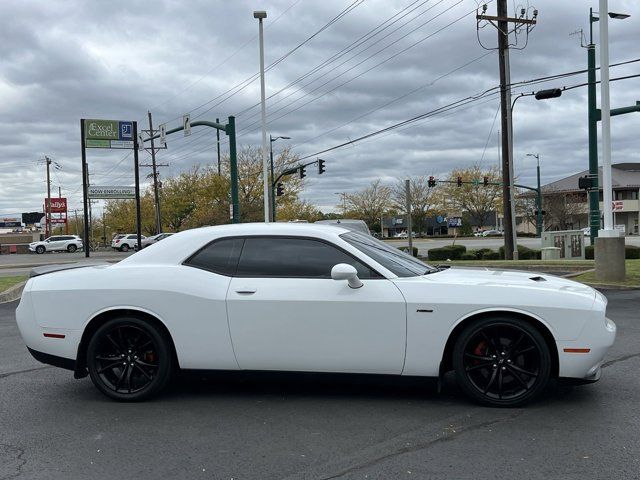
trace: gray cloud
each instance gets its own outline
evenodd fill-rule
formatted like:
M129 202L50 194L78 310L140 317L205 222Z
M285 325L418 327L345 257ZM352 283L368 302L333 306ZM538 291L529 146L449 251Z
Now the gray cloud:
M137 119L146 129L146 111L151 108L155 122L176 125L183 113L191 111L194 116L213 106L202 118L223 119L259 102L259 82L254 82L224 102L225 95L200 109L196 108L258 72L257 25L250 12L266 7L266 63L271 63L304 40L352 2L333 0L320 2L276 0L270 2L236 1L39 2L14 0L0 3L0 164L0 213L12 213L39 208L46 191L44 167L36 161L47 153L63 166L53 177L54 186L61 184L73 207L81 208L79 118ZM478 58L485 53L477 41L474 15L442 28L475 8L476 1L431 0L367 43L269 101L269 130L277 135L289 135L297 153L308 155L498 85L497 55ZM389 182L406 175L445 175L449 170L479 161L489 138L482 165L497 165L499 117L489 135L499 101L495 96L325 155L328 170L322 178L310 173L304 194L307 199L329 209L339 201L334 192L359 190L378 177ZM521 182L533 184L536 166L525 153L540 153L545 182L587 168L586 88L566 91L560 98L540 103L529 96L518 101L514 110L515 166ZM526 50L511 52L512 79L516 81L586 68L586 52L570 32L588 28L588 3L529 0L541 13ZM411 0L367 0L267 73L267 94L274 93L358 39L409 4ZM215 136L195 130L191 138L173 137L158 159L172 164L163 174L176 174L196 164L212 163L215 158ZM610 10L630 12L631 19L610 22L611 60L615 62L640 57L637 40L640 5L633 0L610 0ZM125 151L91 151L88 156L94 183L132 183L131 159ZM637 115L613 119L613 161L640 161L637 140ZM260 145L259 108L237 116L240 143ZM630 105L640 98L640 79L612 83L612 107ZM586 74L515 90L520 92L586 82ZM640 73L640 64L611 69L611 77ZM439 17L369 59L365 59L439 13ZM482 42L494 47L497 34L490 26L481 30ZM368 46L429 7L428 11L365 51ZM402 54L398 52L433 34ZM373 67L394 54L395 58ZM475 59L470 65L448 73Z

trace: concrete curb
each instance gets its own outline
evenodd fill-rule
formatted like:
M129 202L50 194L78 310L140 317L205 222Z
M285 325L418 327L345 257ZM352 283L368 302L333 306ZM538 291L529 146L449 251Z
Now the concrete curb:
M573 272L562 276L564 278L570 278L574 277L587 273L595 271L595 269L590 269L586 270L577 272Z
M630 286L626 285L611 284L590 282L580 282L595 288L599 289L622 290L633 290L640 289L640 285L634 285ZM572 273L563 276L563 278L570 278L578 276L582 274L595 271L595 269L591 269L582 272Z
M0 303L6 303L14 301L20 298L23 290L26 283L26 279L25 281L19 283L11 287L3 292L0 292Z

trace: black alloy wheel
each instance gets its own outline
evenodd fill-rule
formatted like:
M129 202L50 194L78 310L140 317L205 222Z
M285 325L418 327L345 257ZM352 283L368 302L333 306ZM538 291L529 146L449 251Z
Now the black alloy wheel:
M90 340L87 351L87 366L94 385L103 393L113 399L123 401L138 401L146 399L160 392L171 378L174 368L172 351L164 334L148 322L134 317L122 317L109 320L97 330Z
M44 254L46 250L46 248L44 246L40 245L41 246L37 246L36 249L35 248L37 254Z
M545 341L540 332L525 321L518 318L487 318L472 324L463 331L455 344L453 362L457 380L462 389L471 397L484 405L510 407L519 406L534 399L543 391L549 380L551 367L550 353Z
M126 252L128 252L129 248L128 243L127 245L126 243L121 246L121 251Z
M67 248L67 249L69 253L73 253L77 250L77 246L74 244L70 244Z

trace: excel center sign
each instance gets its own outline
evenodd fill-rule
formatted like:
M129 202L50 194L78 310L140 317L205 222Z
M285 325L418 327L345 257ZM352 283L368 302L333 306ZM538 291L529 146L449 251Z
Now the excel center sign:
M134 149L133 128L133 121L127 121L90 119L84 119L85 145L86 148Z

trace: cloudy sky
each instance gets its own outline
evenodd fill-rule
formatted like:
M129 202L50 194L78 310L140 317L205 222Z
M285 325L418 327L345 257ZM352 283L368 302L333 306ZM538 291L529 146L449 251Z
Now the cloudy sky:
M476 0L276 0L265 2L238 0L71 1L59 2L4 0L0 3L0 214L40 210L46 191L44 156L48 155L59 166L52 173L52 185L70 199L70 208L82 208L79 118L136 120L146 129L147 111L152 111L155 124L179 125L183 114L210 120L236 115L239 145L260 145L260 81L250 81L259 69L256 9L267 9L265 36L266 65L276 63L266 74L268 132L293 138L273 143L276 151L288 142L300 156L307 156L495 87L498 83L498 59L495 51L484 50L496 46L496 31L490 24L476 33ZM355 192L379 177L389 183L407 175L446 175L448 171L480 162L487 168L498 163L499 96L489 94L475 101L396 130L323 154L328 170L321 178L311 168L303 197L327 210L340 201L335 192ZM516 174L523 183L535 183L535 163L525 153L540 153L544 184L588 167L586 88L576 88L553 100L519 99L514 112L514 149ZM586 54L575 31L588 29L588 8L598 2L533 0L523 7L539 9L538 24L530 34L525 49L511 51L512 83L586 68ZM196 165L216 163L215 133L200 126L188 137L178 134L169 137L169 147L157 160L170 166L162 169L162 176L175 175ZM626 21L610 21L610 60L615 63L639 58L640 1L610 0L610 10L632 14ZM94 149L87 151L93 185L127 185L133 183L132 157L122 150L108 151ZM640 161L639 138L640 115L617 116L612 122L613 162ZM639 78L612 83L611 107L628 106L640 99ZM586 73L540 84L514 88L514 93L585 83ZM611 68L611 78L640 73L640 63ZM510 14L522 6L509 0ZM526 32L520 32L518 46L524 46ZM488 13L495 13L495 2L489 2Z

